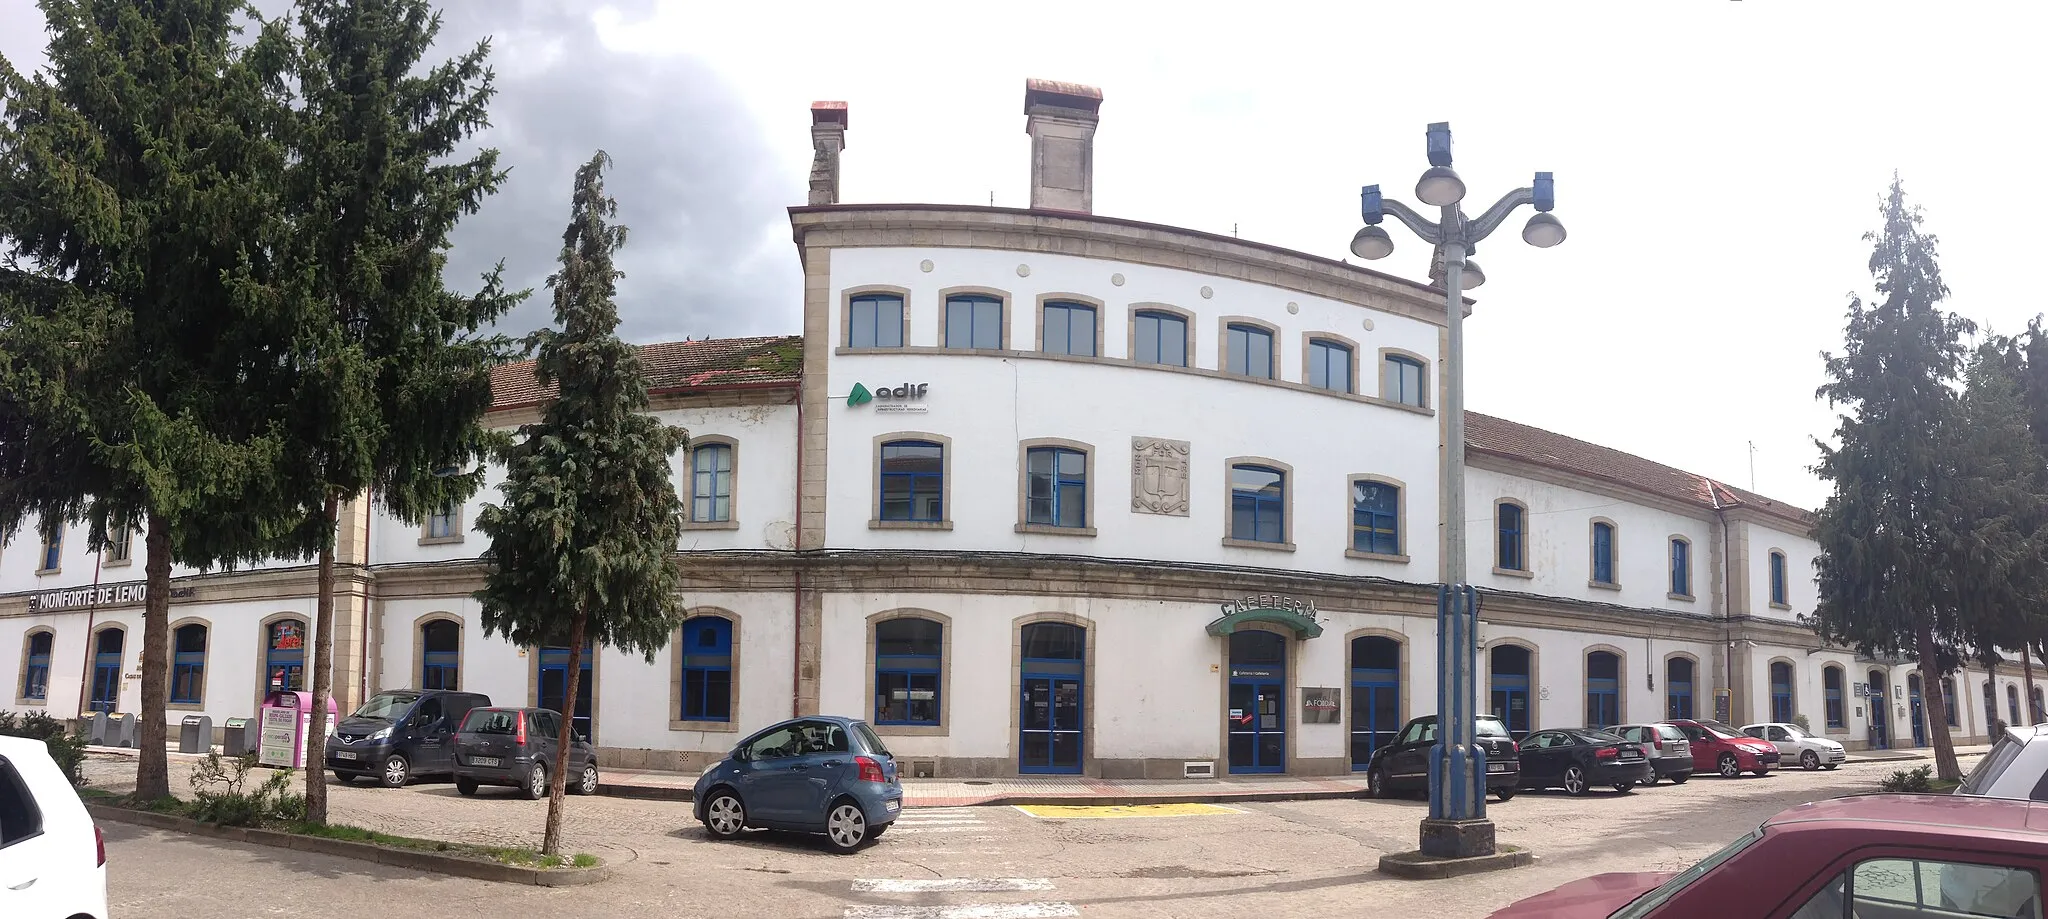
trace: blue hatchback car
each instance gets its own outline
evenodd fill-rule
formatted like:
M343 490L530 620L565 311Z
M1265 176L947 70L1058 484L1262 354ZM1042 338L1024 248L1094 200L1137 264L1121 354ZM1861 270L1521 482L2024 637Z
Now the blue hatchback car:
M851 852L883 834L902 808L902 791L894 758L871 726L860 720L835 716L812 716L780 722L746 738L723 760L703 773L694 788L695 815L715 837L730 839L751 827L823 834L834 851Z

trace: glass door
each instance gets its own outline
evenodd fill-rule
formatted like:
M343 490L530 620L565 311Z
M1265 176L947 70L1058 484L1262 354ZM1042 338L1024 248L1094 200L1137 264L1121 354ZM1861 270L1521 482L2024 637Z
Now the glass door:
M1030 676L1022 680L1020 706L1020 772L1036 774L1079 774L1082 770L1082 683L1078 677Z
M1284 684L1237 678L1230 685L1229 753L1231 773L1279 773L1285 770Z
M117 627L101 630L97 635L89 707L92 712L114 713L118 710L125 633Z
M568 650L564 648L549 648L540 651L538 707L549 709L559 713L563 711L567 688L567 668ZM582 656L576 710L572 719L574 728L591 742L595 743L594 722L592 705L590 652L587 648Z
M1400 728L1397 684L1387 682L1353 682L1351 700L1353 718L1351 736L1351 757L1353 769L1360 770L1367 768L1372 753L1379 748L1392 743Z

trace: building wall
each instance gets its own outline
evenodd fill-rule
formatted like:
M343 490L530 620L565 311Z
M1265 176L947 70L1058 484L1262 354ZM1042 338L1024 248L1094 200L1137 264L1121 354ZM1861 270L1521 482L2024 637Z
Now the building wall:
M1813 614L1819 596L1814 564L1819 553L1818 546L1810 537L1789 532L1789 525L1781 528L1752 522L1733 524L1738 528L1739 538L1747 542L1748 583L1751 613L1762 618L1790 621ZM1786 555L1787 603L1775 606L1771 600L1770 556L1774 549Z
M1702 615L1712 612L1712 523L1710 519L1490 469L1473 467L1467 470L1467 502L1471 544L1469 566L1474 583L1498 589L1648 609L1664 609ZM1527 577L1494 571L1498 564L1497 501L1517 501L1526 507ZM1615 525L1617 588L1592 584L1592 526L1597 519ZM1691 540L1691 600L1671 597L1669 542L1674 535Z

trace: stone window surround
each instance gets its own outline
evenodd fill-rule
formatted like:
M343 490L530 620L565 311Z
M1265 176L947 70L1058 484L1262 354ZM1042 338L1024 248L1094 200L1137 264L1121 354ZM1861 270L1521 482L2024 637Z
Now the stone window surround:
M1765 682L1765 712L1770 713L1771 696L1774 695L1771 678L1771 670L1774 665L1780 663L1786 664L1789 669L1789 678L1787 684L1791 697L1792 714L1800 714L1798 684L1799 671L1796 662L1785 656L1776 656L1767 660L1764 670ZM1823 711L1823 722L1826 715Z
M1421 354L1404 349L1389 347L1378 348L1376 367L1380 381L1380 401L1423 410L1431 410L1434 404L1432 389L1434 381L1431 361ZM1416 362L1420 367L1420 376L1423 384L1420 394L1421 406L1410 406L1385 392L1385 375L1384 368L1389 358L1398 356Z
M950 353L964 353L987 354L1008 352L1014 339L1010 325L1014 318L1013 309L1014 297L1009 291L991 287L970 285L944 288L937 293L939 308L937 349ZM957 296L979 296L995 298L1000 302L999 340L997 349L957 348L946 348L950 300ZM857 349L895 352L903 349ZM906 299L906 323L908 323L908 303Z
M466 641L468 630L462 616L446 611L432 611L419 616L411 622L412 667L406 678L406 684L423 683L425 656L424 627L431 622L444 621L455 623L457 629L457 689L462 685L465 667Z
M48 690L46 684L45 695L41 698L31 698L22 694L26 687L26 671L31 639L38 634L49 634L51 638L51 673L55 672L56 630L50 626L37 626L29 628L22 636L21 647L14 697L16 706L43 708L48 705Z
M1079 441L1057 438L1034 438L1020 441L1018 449L1018 512L1014 532L1023 534L1092 537L1097 535L1096 516L1097 495L1100 489L1096 474L1096 449L1091 445ZM1055 447L1077 451L1083 454L1085 464L1083 476L1085 496L1084 519L1086 525L1082 527L1069 527L1029 522L1029 471L1028 458L1030 450L1039 447Z
M40 541L38 548L38 554L35 561L37 567L34 573L38 576L44 576L61 574L61 567L64 539L65 535L61 530L54 539L44 539ZM44 563L50 558L52 548L56 549L58 560L57 565L50 567L43 567Z
M1397 676L1396 701L1398 706L1397 721L1393 728L1396 733L1409 721L1412 702L1408 689L1410 681L1410 649L1412 644L1407 635L1398 631L1381 627L1362 627L1347 632L1344 637L1346 671L1345 686L1346 707L1351 711L1346 720L1347 729L1356 730L1359 723L1357 706L1349 705L1349 670L1357 668L1357 660L1354 655L1355 643L1358 639L1370 637L1386 638L1395 642L1399 650L1399 670Z
M1091 308L1094 316L1094 354L1081 357L1101 357L1104 351L1104 335L1107 305L1099 299L1076 293L1066 292L1040 293L1036 299L1036 307L1034 313L1032 337L1034 349L1045 354L1044 327L1046 309L1049 303L1070 303ZM1061 353L1054 356L1068 356Z
M1108 359L1123 364L1177 371L1192 371L1200 369L1195 361L1195 315L1191 311L1161 302L1144 301L1130 304L1127 310L1127 348L1122 359ZM1183 354L1186 363L1180 365L1151 362L1141 362L1136 359L1136 324L1140 313L1147 312L1173 316L1182 322L1184 331Z
M1686 578L1687 593L1679 593L1674 590L1667 592L1667 599L1688 602L1696 601L1695 594L1691 592L1695 576L1692 542L1689 538L1681 534L1672 534L1667 541L1667 563L1670 559L1669 548L1682 543L1686 548ZM1676 587L1669 583L1666 587Z
M1295 700L1299 698L1301 660L1304 642L1288 627L1272 622L1251 621L1238 623L1230 635L1254 630L1277 634L1283 640L1285 651L1282 716L1283 732L1294 741L1286 744L1283 773L1293 775L1301 747L1299 713ZM1217 718L1218 752L1215 771L1218 776L1230 776L1229 718ZM1231 635L1219 638L1219 699L1229 699L1231 662ZM1340 755L1348 758L1348 751Z
M418 545L423 546L460 544L466 539L466 505L461 502L451 502L450 513L450 536L432 536L432 517L431 513L421 527Z
M137 528L131 526L117 527L127 531L127 541L124 550L124 554L118 556L113 553L114 546L111 541L102 551L101 567L106 568L127 567L132 565L135 537L141 533Z
M1789 559L1786 553L1781 549L1773 547L1767 551L1767 569L1766 574L1768 606L1773 609L1791 610L1790 602L1781 602L1771 595L1775 592L1775 576L1779 570L1784 573L1784 596L1786 601L1790 600L1790 578ZM1775 564L1771 563L1774 558Z
M1616 682L1617 706L1616 711L1617 717L1621 719L1618 723L1630 723L1628 703L1629 683L1628 655L1626 651L1615 645L1602 643L1584 646L1581 653L1582 675L1581 688L1589 686L1590 676L1590 656L1598 651L1614 655L1617 659Z
M1490 706L1494 672L1492 651L1497 647L1510 646L1521 648L1528 652L1529 662L1528 685L1526 691L1530 732L1542 730L1541 708L1543 702L1541 677L1540 650L1533 640L1510 637L1503 637L1486 641L1482 646L1484 666L1484 681L1480 687L1485 706ZM1507 722L1507 716L1503 715L1503 721Z
M91 677L97 661L99 636L109 630L122 632L122 678L120 682L125 684L126 662L131 653L131 643L127 639L128 626L120 622L106 622L94 625L88 633L85 651L87 666L87 683L78 700L78 709L81 717L89 717L92 702ZM125 687L116 690L116 708L119 708L119 698ZM139 648L132 652L139 656Z
M1526 503L1516 498L1502 497L1494 501L1494 512L1491 516L1491 527L1494 561L1492 573L1496 575L1525 578L1534 578L1533 566L1529 557L1531 528L1529 511ZM1508 568L1503 566L1499 547L1500 521L1500 508L1505 505L1517 507L1520 511L1520 542L1521 568Z
M868 529L939 530L950 531L953 527L952 470L954 455L953 440L949 437L932 432L910 431L896 431L877 435L873 438L870 454L872 465L867 484L873 493ZM882 500L881 475L882 449L885 445L904 441L922 441L939 445L942 453L941 480L942 519L936 521L896 520L882 520Z
M1301 348L1303 364L1302 383L1318 389L1323 389L1312 385L1309 368L1312 362L1313 345L1318 342L1339 345L1349 351L1349 377L1342 392L1346 394L1357 394L1360 390L1360 347L1357 342L1345 336L1325 331L1303 332Z
M311 616L294 611L281 611L264 617L256 624L257 638L255 652L256 673L255 700L259 712L263 700L269 693L269 671L267 665L269 650L269 630L273 624L288 620L296 621L301 625L302 644L302 665L307 676L306 683L309 691L312 684L311 675L315 665L313 636L311 629ZM338 712L336 717L345 716L347 712Z
M1298 483L1292 466L1273 458L1260 456L1237 456L1225 459L1223 466L1223 535L1220 544L1225 547L1291 552L1297 550L1293 538L1293 501ZM1280 472L1282 476L1282 524L1281 541L1276 543L1234 538L1231 530L1234 514L1234 486L1231 480L1231 473L1237 466L1263 466Z
M1095 745L1096 651L1096 638L1093 621L1072 613L1056 612L1036 612L1013 618L1011 625L1012 634L1010 680L1012 700L1021 700L1023 660L1022 634L1026 627L1033 624L1054 623L1076 626L1083 631L1082 717L1083 723L1082 746L1082 775L1100 775ZM1010 736L1013 744L1021 735L1020 705L1010 704ZM1017 750L1011 758L1008 774L1021 775L1021 750Z
M905 348L911 344L911 332L913 328L911 291L903 287L876 284L850 287L842 290L840 295L839 330L836 340L843 347L850 347L851 325L851 303L858 297L870 295L888 295L898 297L902 302L903 324L901 339ZM889 352L900 350L896 347L862 348L861 350Z
M1846 735L1850 733L1848 726L1850 701L1852 697L1845 667L1838 663L1830 663L1823 664L1822 673L1823 706L1822 715L1823 734L1837 734ZM1827 684L1826 677L1831 670L1837 674L1838 692L1842 708L1842 724L1838 727L1828 723L1825 709Z
M1280 344L1281 334L1277 325L1255 317L1236 315L1218 316L1218 350L1216 367L1223 376L1235 379L1265 380L1280 381L1285 379L1280 358ZM1230 371L1228 361L1229 335L1232 326L1244 326L1264 332L1268 337L1269 376L1260 376Z
M1618 591L1622 588L1619 579L1621 544L1618 524L1610 518L1602 517L1594 517L1588 521L1588 586L1597 589ZM1603 524L1610 528L1610 566L1615 579L1610 581L1600 581L1597 577L1597 544L1595 538L1597 527Z
M1344 525L1344 554L1348 558L1406 564L1412 560L1406 551L1408 540L1407 506L1409 489L1403 481L1387 476L1375 474L1354 474L1347 477L1345 496L1345 511L1342 517ZM1394 487L1397 491L1396 527L1397 553L1390 555L1356 550L1353 532L1355 523L1352 503L1354 486L1360 482L1372 482Z
M902 607L876 613L867 617L865 623L866 647L864 660L865 682L864 712L861 716L877 734L888 736L948 736L951 722L950 716L952 697L950 678L954 667L953 648L954 626L951 618L930 609ZM880 725L875 709L877 656L876 627L882 622L904 618L926 619L938 624L942 631L939 676L940 712L938 725Z
M687 531L722 530L736 530L740 527L738 509L740 467L739 444L735 438L724 435L691 436L687 447L684 466L685 486L682 490L685 510L680 528ZM730 489L728 519L720 521L694 521L696 473L694 460L696 449L706 445L721 445L727 447L731 458Z
M199 617L184 617L169 624L169 658L165 663L165 689L166 709L174 711L203 711L206 707L207 692L211 669L210 662L211 640L214 629L210 621ZM202 652L202 662L198 697L200 701L196 703L178 703L170 701L171 688L174 684L176 661L176 638L179 628L192 625L201 626L204 630L206 645Z
M682 623L671 636L670 689L668 730L675 732L739 733L741 722L741 665L742 619L740 615L726 608L711 606L696 606L684 610ZM726 621L730 626L731 646L729 673L729 717L725 722L680 719L683 700L683 667L685 628L692 618L718 618Z

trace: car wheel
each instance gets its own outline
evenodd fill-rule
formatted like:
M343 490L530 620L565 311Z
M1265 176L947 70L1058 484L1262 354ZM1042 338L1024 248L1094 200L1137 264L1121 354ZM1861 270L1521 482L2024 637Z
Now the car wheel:
M525 784L521 790L522 796L529 800L535 800L549 796L550 791L547 771L544 765L536 763L530 771Z
M1582 795L1589 789L1582 767L1575 764L1567 767L1564 772L1562 779L1562 785L1567 794L1575 796Z
M597 768L593 762L585 765L573 787L575 793L586 796L596 794L599 787L599 776Z
M850 801L842 800L834 805L828 813L826 825L826 838L833 850L842 854L852 852L869 839L868 829L864 814L859 807Z
M728 791L716 792L705 807L703 822L708 831L718 838L728 839L738 836L745 827L746 815L743 804L738 797Z
M1642 781L1642 784L1646 786L1654 786L1658 784L1660 780L1660 776L1655 772L1654 767L1650 777Z
M1683 784L1690 779L1690 772L1683 772L1681 773L1675 773L1669 777L1672 784Z
M1809 750L1801 752L1800 763L1803 768L1809 771L1817 770L1821 766L1817 754Z
M1379 768L1375 767L1368 772L1366 797L1375 798L1387 798L1387 791L1384 772Z
M1517 789L1509 787L1505 787L1493 790L1495 794L1502 803L1510 800L1517 794Z
M1722 777L1729 778L1737 777L1742 773L1734 753L1722 753L1717 762L1717 771Z
M459 793L466 796L474 795L477 791L479 787L478 783L473 780L458 778L455 781L456 788Z
M1623 782L1613 784L1614 790L1618 793L1631 793L1636 784L1632 782Z
M409 763L403 755L397 754L392 754L385 759L380 776L380 782L384 787L393 788L403 787L409 779Z

